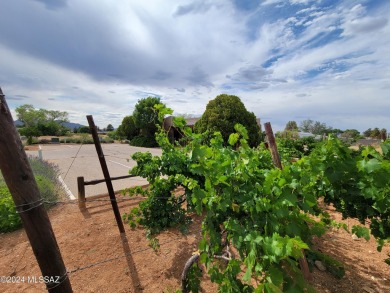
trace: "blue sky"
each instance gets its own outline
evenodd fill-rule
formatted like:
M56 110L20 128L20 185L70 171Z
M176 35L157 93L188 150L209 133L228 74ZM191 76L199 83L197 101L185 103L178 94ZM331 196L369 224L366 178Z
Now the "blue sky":
M1 0L0 5L0 83L11 109L27 103L39 108L68 111L71 122L87 124L85 115L92 114L97 125L104 128L109 123L118 126L125 115L131 114L138 100L148 96L157 96L177 114L201 115L209 101L221 93L234 94L240 97L246 107L264 122L271 122L275 130L282 130L288 121L310 119L323 122L335 128L364 130L376 127L390 129L389 111L390 107L390 1L347 0L343 1L319 0L238 0L188 1L156 0L152 1L110 0Z

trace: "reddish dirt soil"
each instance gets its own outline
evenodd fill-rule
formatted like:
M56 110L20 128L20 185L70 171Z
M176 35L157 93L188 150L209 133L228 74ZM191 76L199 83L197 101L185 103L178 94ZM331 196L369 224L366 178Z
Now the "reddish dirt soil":
M143 229L132 230L125 224L126 238L120 236L110 204L106 202L88 202L86 211L80 212L77 204L62 204L50 209L49 215L69 276L74 292L154 292L162 292L173 293L180 288L180 278L185 262L197 248L197 244L200 238L200 217L195 217L187 237L172 229L159 235L160 249L157 253L149 247ZM340 229L330 231L320 239L315 240L316 248L345 264L346 274L340 281L327 272L321 272L314 268L311 282L318 292L390 292L390 268L384 261L390 252L390 247L385 247L381 253L377 252L375 241L353 240L351 235ZM0 283L0 292L45 292L45 285L41 283L26 282L28 277L39 277L41 274L25 232L22 230L0 235L0 276L13 276L15 281L19 280L19 283ZM201 283L203 292L217 292L217 287L205 276ZM118 203L122 215L138 204L136 200ZM342 217L330 209L331 215L338 220ZM355 222L350 220L345 222L352 226ZM25 276L25 282L20 280Z

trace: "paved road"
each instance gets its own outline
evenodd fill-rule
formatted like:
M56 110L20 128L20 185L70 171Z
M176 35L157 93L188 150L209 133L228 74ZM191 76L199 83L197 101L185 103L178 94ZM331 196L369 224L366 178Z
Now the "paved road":
M41 145L42 149L42 155L43 159L58 165L60 169L60 175L72 194L77 198L77 176L83 176L86 181L104 178L94 144L86 145L69 144L65 145ZM113 177L128 175L128 170L137 164L131 159L131 155L139 151L144 152L148 151L155 155L161 155L161 149L152 149L133 147L126 144L102 144L103 153L104 153L111 178ZM138 177L130 178L113 181L113 186L115 191L124 189L128 187L147 184L145 179ZM107 193L107 188L105 183L101 183L96 185L90 185L86 186L86 197L99 194ZM38 151L26 151L29 155L38 156Z

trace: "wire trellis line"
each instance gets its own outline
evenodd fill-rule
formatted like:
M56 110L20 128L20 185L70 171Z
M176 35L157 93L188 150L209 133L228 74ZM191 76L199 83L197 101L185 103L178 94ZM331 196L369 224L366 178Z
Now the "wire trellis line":
M77 268L72 270L68 270L68 273L72 274L73 273L94 267L100 265L113 261L120 259L125 258L129 256L143 252L150 250L154 250L154 248L152 247L145 247L147 248L142 248L129 253L125 253L121 255L103 260L102 261L86 265L87 266L79 267ZM160 245L159 246L171 243L171 242L176 241L181 239L181 237L176 237L158 244ZM196 234L202 232L202 229L200 229L189 233Z
M68 174L68 173L70 170L72 166L78 155L78 154L80 151L83 145L84 144L80 144L80 146L70 165L63 179L64 180L65 180Z
M89 199L85 200L89 203L98 202L112 202L112 201L120 203L121 202L133 201L138 200L145 200L149 198L150 197L142 197L138 196L140 197L133 197L121 199L111 200L110 198L104 199ZM43 201L44 204L56 205L57 204L72 204L77 205L79 201L75 200L68 200L66 201ZM166 199L170 197L168 197L152 197L155 199Z

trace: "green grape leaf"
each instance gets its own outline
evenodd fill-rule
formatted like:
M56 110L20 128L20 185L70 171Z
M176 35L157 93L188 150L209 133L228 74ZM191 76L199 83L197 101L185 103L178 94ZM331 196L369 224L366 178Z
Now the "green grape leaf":
M271 266L269 269L269 276L273 284L280 286L283 282L283 272L274 266Z
M229 145L234 146L237 142L239 138L239 134L237 133L234 133L230 134L228 141L229 143Z
M186 124L186 119L185 121L184 117L173 117L173 125L176 127L184 127Z
M364 170L368 172L369 173L371 173L375 171L380 169L381 167L381 162L377 159L371 159L367 161L366 160L362 160L358 163L361 170Z

